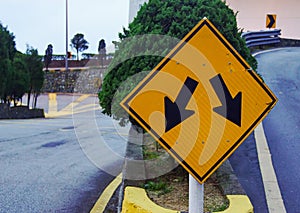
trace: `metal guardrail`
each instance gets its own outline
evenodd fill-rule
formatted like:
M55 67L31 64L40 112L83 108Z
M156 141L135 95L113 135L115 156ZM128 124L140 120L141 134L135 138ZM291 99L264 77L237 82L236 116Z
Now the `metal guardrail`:
M273 29L275 30L270 30L254 31L246 32L242 33L241 37L245 39L247 47L257 46L262 45L267 45L277 43L281 42L280 41L279 35L281 35L281 29Z

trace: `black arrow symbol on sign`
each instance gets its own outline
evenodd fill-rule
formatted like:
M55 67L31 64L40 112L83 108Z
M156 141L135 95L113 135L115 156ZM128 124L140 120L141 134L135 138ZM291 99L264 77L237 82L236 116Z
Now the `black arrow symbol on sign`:
M275 20L273 16L274 15L267 15L268 18L270 22L268 23L267 28L272 28L275 22Z
M187 77L182 88L179 93L174 103L167 96L164 98L165 110L166 127L165 132L167 132L194 114L194 110L187 110L186 107L194 92L198 84L198 82L189 77Z
M217 107L213 108L214 112L215 112L241 127L241 117L242 93L240 92L233 98L230 93L221 75L219 73L218 75L211 79L210 78L210 83L211 83L218 97L222 104L222 106Z

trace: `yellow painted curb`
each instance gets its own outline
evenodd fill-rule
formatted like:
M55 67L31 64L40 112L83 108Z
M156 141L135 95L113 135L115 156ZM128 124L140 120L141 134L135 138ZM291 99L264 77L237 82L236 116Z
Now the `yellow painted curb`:
M90 212L91 213L100 213L104 212L105 209L110 199L115 191L121 183L122 181L122 173L115 178L103 192L94 206Z
M131 187L126 187L125 190L123 203L122 208L122 213L179 213L179 211L177 211L165 209L152 202L148 197L145 190L141 188Z
M249 196L243 195L227 195L226 197L228 198L229 202L229 207L225 210L221 212L223 213L252 213L254 212L253 207L248 197Z
M133 187L126 187L125 190L123 203L122 208L122 213L180 213L180 211L176 211L163 208L152 202L148 197L145 190L141 188ZM229 208L223 211L217 213L253 213L253 207L247 195L227 195L227 199L228 198L230 203Z
M48 94L49 100L55 100L56 102L56 93L50 93Z
M49 100L48 105L49 105L48 112L46 115L47 118L49 116L50 117L56 113L57 113L57 100L56 96L57 97L55 93L49 93L48 96Z

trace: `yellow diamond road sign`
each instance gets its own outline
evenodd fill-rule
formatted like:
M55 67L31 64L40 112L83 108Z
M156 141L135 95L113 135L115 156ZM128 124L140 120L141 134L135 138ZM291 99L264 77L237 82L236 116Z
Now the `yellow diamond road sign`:
M184 38L138 85L121 103L122 107L133 117L195 178L202 183L229 157L263 119L273 107L278 100L257 75L253 72L245 61L206 18L199 23Z

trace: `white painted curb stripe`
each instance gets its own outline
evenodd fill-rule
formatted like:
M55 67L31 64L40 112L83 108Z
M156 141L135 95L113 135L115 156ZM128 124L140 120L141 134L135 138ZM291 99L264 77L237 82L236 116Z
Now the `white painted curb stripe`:
M271 154L268 145L265 135L262 123L257 126L257 127L254 132L257 150L259 163L264 187L269 213L286 213L286 211L282 198L280 190L277 179L272 162Z

